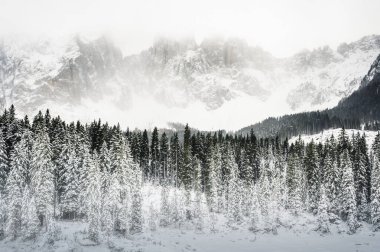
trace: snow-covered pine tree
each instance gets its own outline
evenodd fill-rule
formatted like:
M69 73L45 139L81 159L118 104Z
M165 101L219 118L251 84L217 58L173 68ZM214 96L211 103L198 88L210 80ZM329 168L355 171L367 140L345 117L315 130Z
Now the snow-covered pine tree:
M380 230L380 163L377 154L374 158L374 162L373 167L371 181L371 201L370 205L371 217L371 222L373 226L373 230L377 231ZM378 150L380 154L380 149L378 149Z
M161 167L160 171L161 175L160 173L161 183L163 180L167 180L170 175L169 166L169 151L168 138L165 132L163 133L162 134L160 140L160 149L159 147L160 153L160 167Z
M6 149L6 145L3 136L3 132L1 128L0 130L0 192L4 193L6 181L9 171L9 161L7 155Z
M37 215L37 210L35 200L28 187L29 186L26 186L23 191L22 205L21 220L21 232L24 239L33 239L37 236L40 229L40 222Z
M178 173L179 182L183 185L186 190L190 190L192 182L191 180L193 172L192 167L191 147L191 143L190 140L191 134L190 129L188 125L186 125L184 135L183 152L183 156L181 164L180 169Z
M89 239L95 242L99 242L100 230L101 223L100 222L101 217L100 215L101 208L100 210L101 194L101 189L100 170L96 154L92 159L92 162L89 163L88 178L88 186L86 189L86 201L87 217L89 225L88 231L89 235Z
M75 219L78 213L79 209L79 176L78 178L79 170L78 172L79 167L78 160L76 156L75 151L73 147L69 142L66 146L63 153L64 155L60 157L62 163L61 176L60 174L61 179L62 191L60 201L61 214L63 218Z
M338 189L340 178L336 161L331 154L331 148L327 146L326 155L324 161L324 177L326 196L327 196L330 203L330 209L328 209L328 211L333 213L338 214L339 205L340 203L338 199Z
M222 212L223 209L225 209L225 193L225 189L226 183L222 179L222 157L221 150L219 144L218 144L214 147L213 152L213 157L215 168L217 192L217 203L218 201L217 207L217 211L218 213Z
M245 150L243 149L241 152L241 160L240 176L238 177L244 181L246 185L250 186L251 183L253 183L253 169L250 164L249 157L249 156Z
M124 137L121 132L114 134L111 141L111 169L116 176L119 182L120 190L120 207L118 212L117 229L120 232L125 235L127 235L129 230L130 217L131 185L131 180L133 172L133 162L129 147L127 141Z
M307 178L307 186L309 203L309 207L311 212L316 213L317 208L319 199L318 200L319 192L319 187L321 179L320 176L320 171L318 163L318 158L314 142L312 140L312 142L308 144L306 148L305 161L304 160Z
M229 225L232 225L241 221L242 216L241 215L241 203L239 187L238 171L238 167L235 161L232 151L231 150L226 158L227 171L228 170L229 170L228 181L228 193L227 202L228 208L227 206L228 221Z
M180 227L185 220L186 218L185 200L184 197L184 190L180 188L174 188L173 196L171 202L170 200L171 218L172 222L178 227Z
M142 232L143 219L142 212L142 172L139 166L138 165L134 165L133 174L133 182L132 184L133 186L131 194L132 194L131 212L130 225L130 233L133 234Z
M44 127L42 127L36 134L32 149L32 155L31 170L32 174L31 179L31 188L32 192L35 196L37 211L42 224L48 231L49 223L53 218L54 190L54 165L52 161L52 152L50 146L50 142L49 137Z
M1 241L4 237L6 216L6 204L5 197L4 193L1 193L0 191L0 239Z
M110 175L110 185L106 192L105 191L104 200L104 204L102 214L103 229L108 237L115 231L116 231L117 227L118 215L120 207L120 193L121 189L120 186L119 181L116 174L115 173Z
M257 232L260 228L261 215L259 203L259 199L257 191L257 186L255 185L254 184L251 188L251 193L248 195L247 196L251 197L252 200L250 201L252 202L250 211L249 222L249 230L253 232Z
M269 214L269 204L271 191L270 184L268 176L268 174L265 170L263 171L262 171L259 183L259 189L260 191L259 198L261 213L264 218L267 218Z
M329 223L329 214L328 216L329 203L326 193L324 185L322 184L320 188L320 195L319 199L317 216L318 220L318 226L317 230L321 232L322 233L328 233L330 232Z
M341 194L341 211L342 219L346 221L348 225L350 233L354 233L358 227L357 218L356 198L354 180L352 166L350 160L349 154L347 149L344 149L341 155L340 159L341 163L341 167L343 171L342 181Z
M142 168L144 177L146 179L148 179L149 175L149 160L150 152L148 135L147 130L144 130L142 136L141 140L140 153L140 160L139 160L141 168Z
M15 160L19 158L16 153L18 153L17 148L17 144L14 151L11 170L7 180L6 186L7 198L6 203L7 207L6 212L7 213L6 220L6 225L5 234L12 239L16 239L20 235L21 231L21 220L22 198L22 190L25 184L21 172L20 167Z
M83 217L84 217L88 211L87 210L87 189L89 185L89 173L92 168L93 164L94 166L94 161L89 151L89 148L87 144L83 141L82 140L79 144L79 152L76 153L76 157L78 161L78 170L76 171L78 179L78 187L79 191L78 198L78 212L82 218Z
M288 201L288 205L292 212L297 215L299 214L302 198L301 191L301 175L302 177L301 170L301 165L300 160L297 154L295 151L291 151L293 152L290 152L288 158L287 173L286 178L289 197Z
M361 197L360 204L358 207L358 219L359 221L368 222L369 224L370 220L370 208L369 204L367 200L367 194L365 191L365 189L363 189L363 191L360 195Z
M182 154L180 145L178 137L178 133L177 135L176 131L170 139L170 144L169 165L169 169L171 172L171 180L175 187L179 187L180 183L179 178L179 173L181 165L182 158Z
M156 126L153 130L152 134L150 150L151 158L150 166L151 165L150 173L150 177L154 180L158 179L158 178L160 171L160 162L159 157L160 159L159 144L159 139L158 130Z
M106 142L103 142L103 143L100 150L99 157L99 165L101 177L101 188L103 193L106 191L110 184L111 167L112 163L110 157L110 153L107 146Z
M103 142L103 143L100 150L99 157L100 181L101 179L101 193L102 197L101 198L101 209L102 215L101 213L102 218L106 215L102 213L105 211L104 208L106 204L107 198L105 197L110 186L111 174L111 162L109 150L108 150L106 142ZM105 221L105 220L102 219L102 225L104 225Z
M169 225L170 223L170 217L169 198L169 187L165 184L164 184L161 189L161 198L160 215L160 219L159 224L161 227L165 227Z
M202 196L202 191L201 170L201 166L200 162L198 158L194 157L193 165L194 167L194 171L193 182L194 186L193 186L195 194L194 197L193 204L192 209L193 207L192 213L193 211L192 216L194 217L194 221L196 229L200 232L203 228L203 218L201 210Z
M213 213L218 211L218 187L217 180L218 182L217 175L216 167L213 154L209 156L209 165L210 169L209 180L209 187L208 198L207 196L208 201L209 211Z
M21 214L22 202L23 188L25 187L29 171L28 166L28 150L25 135L23 135L20 141L15 145L11 155L10 172L7 179L6 186L6 203L7 207L6 212L7 213L6 222L5 235L15 240L20 234L21 230Z

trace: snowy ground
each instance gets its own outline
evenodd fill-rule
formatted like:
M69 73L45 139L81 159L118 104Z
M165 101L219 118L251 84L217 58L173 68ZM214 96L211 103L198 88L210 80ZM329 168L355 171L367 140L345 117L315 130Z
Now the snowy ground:
M299 251L318 252L338 251L345 252L376 252L380 251L380 233L373 233L366 228L362 228L356 235L349 235L344 233L331 235L322 236L315 232L298 233L281 229L277 235L269 234L254 234L244 229L218 231L214 233L210 232L204 232L200 233L192 230L164 229L132 236L128 238L115 237L109 242L105 239L100 245L96 245L86 240L84 232L86 225L78 222L59 222L62 232L60 236L60 240L51 245L46 242L46 237L42 236L35 241L30 241L24 242L20 240L14 241L0 241L0 251L108 251L153 252L160 251L164 252L191 251L248 251L262 251L295 252Z
M57 226L60 231L54 242L50 243L48 237L43 233L34 241L24 241L20 238L14 242L7 239L0 241L0 252L29 251L43 252L48 251L69 251L73 252L86 251L90 252L105 251L148 252L169 252L190 251L211 252L215 251L222 252L226 251L247 252L273 251L278 252L352 252L380 252L380 232L372 232L369 225L364 224L358 229L356 234L351 235L347 234L348 228L344 222L330 227L331 233L323 236L315 231L317 224L315 216L308 214L302 214L297 217L285 212L279 214L279 226L276 234L259 231L255 233L249 231L246 223L231 227L226 224L226 219L221 213L218 218L214 231L210 231L210 218L207 213L204 217L204 231L197 231L191 223L185 223L180 227L169 226L164 228L157 226L157 231L151 231L148 224L149 208L152 204L157 212L160 207L161 188L147 183L143 188L143 205L144 229L141 234L131 235L127 237L115 236L109 239L103 235L100 244L95 244L87 238L87 224L79 221L58 221Z
M323 131L320 133L315 134L311 135L301 135L301 139L306 143L308 143L312 141L312 140L317 143L321 142L323 143L332 136L333 134L336 140L337 140L340 133L341 132L341 128L336 128L338 129L331 129ZM368 146L372 146L373 143L375 138L378 133L377 131L363 130L351 129L347 129L345 130L347 135L351 139L354 134L355 136L358 132L361 136L365 134L366 141L368 145ZM290 138L289 143L294 143L300 138L297 136Z

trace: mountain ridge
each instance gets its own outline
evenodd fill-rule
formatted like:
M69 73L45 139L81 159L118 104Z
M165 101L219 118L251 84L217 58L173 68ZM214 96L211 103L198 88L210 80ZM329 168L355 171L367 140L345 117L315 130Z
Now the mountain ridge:
M90 119L105 116L107 120L119 120L122 115L131 118L122 123L128 125L140 119L140 127L155 124L167 125L168 122L189 122L198 128L213 129L220 127L228 129L237 129L251 122L258 121L270 116L332 107L359 87L362 79L380 48L380 36L373 35L364 37L356 42L340 45L336 50L326 47L303 51L289 58L277 58L259 47L249 46L245 41L237 39L206 39L198 44L192 39L177 41L163 38L155 42L150 48L135 55L123 56L121 50L105 37L87 40L77 36L61 42L58 46L44 40L35 46L31 43L19 47L3 42L0 48L0 80L2 88L0 95L0 105L2 109L13 103L23 113L32 113L48 107L63 115L70 115L74 119L82 114L88 114ZM238 111L241 106L254 108L249 117L242 121L243 114ZM142 106L157 107L153 112Z

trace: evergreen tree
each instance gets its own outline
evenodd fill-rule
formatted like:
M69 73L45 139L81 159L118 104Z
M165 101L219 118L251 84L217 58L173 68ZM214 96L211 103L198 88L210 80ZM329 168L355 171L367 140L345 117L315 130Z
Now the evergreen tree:
M260 226L261 212L260 214L259 198L257 192L257 188L256 186L252 186L251 192L250 196L252 199L251 209L249 219L249 230L253 232L259 231L258 230Z
M149 174L149 154L150 156L149 147L149 143L148 134L146 130L144 130L142 135L140 151L140 165L143 171L145 178L148 178Z
M339 195L338 191L340 178L337 165L336 160L332 158L330 147L327 151L324 163L325 179L324 177L326 196L328 197L328 201L331 203L329 211L331 210L332 212L336 213L339 208L339 204L340 204L338 196L340 196Z
M329 225L329 217L328 213L329 205L324 186L322 185L320 189L320 197L318 205L318 230L322 233L328 233L330 232Z
M159 137L157 128L155 127L152 133L152 137L150 150L151 156L151 172L150 176L155 179L156 179L159 177L160 169L160 158L159 141Z
M241 201L239 189L238 170L237 164L236 163L232 154L232 152L230 152L230 154L227 158L227 166L229 171L228 190L228 221L230 225L241 221Z
M20 235L21 231L21 220L22 198L22 193L23 195L22 189L24 188L25 182L22 175L22 168L19 164L18 159L23 158L18 156L19 154L18 149L16 144L14 153L12 156L12 162L11 166L12 168L8 177L6 185L7 199L7 210L6 208L7 215L6 219L7 221L6 225L5 234L12 239L16 239Z
M110 176L110 185L107 189L104 196L105 199L102 213L103 229L105 230L106 234L108 237L117 229L118 215L120 208L120 194L121 188L116 174L115 173Z
M62 157L64 161L62 165L63 166L62 171L61 180L62 188L62 192L60 202L61 210L63 218L75 219L77 214L79 210L79 195L80 191L78 173L79 166L77 158L74 150L72 145L68 144L64 153L66 153Z
M201 174L202 176L201 169L201 165L199 160L195 157L194 160L194 176L193 180L194 182L194 186L193 186L195 194L195 198L193 201L193 212L192 216L194 217L195 221L196 229L200 231L203 229L203 218L201 208L202 197L202 193Z
M32 190L35 196L37 211L42 224L48 231L49 222L52 221L53 216L54 194L55 189L54 186L54 165L52 161L52 154L49 137L44 127L42 127L37 133L35 140L33 144L32 153L32 158L31 169L32 173L31 180Z
M174 182L175 187L179 187L180 183L179 178L180 180L179 174L180 176L180 168L182 165L182 154L180 145L177 133L174 133L170 141L170 170L172 174L172 182Z
M380 165L378 157L375 157L374 162L372 173L371 188L371 201L370 205L371 217L371 222L373 226L373 229L376 231L380 230Z
M99 241L101 222L100 224L101 205L100 207L101 193L101 183L99 165L97 161L97 157L95 155L93 162L90 163L88 174L88 186L86 191L87 207L87 217L89 225L89 239L95 242Z
M317 154L314 142L312 141L311 143L307 145L306 149L305 164L307 179L308 196L310 211L315 212L318 206L318 201L320 177L318 162L317 158Z
M40 227L39 228L40 223L37 214L37 210L35 200L28 187L26 186L24 190L23 191L22 206L21 219L21 232L24 239L35 239L38 234Z
M169 192L168 187L167 185L163 185L161 189L161 199L160 218L160 226L165 227L169 225L170 221L170 217L169 198Z
M142 214L142 194L141 190L142 182L142 173L139 166L136 165L134 168L133 175L133 181L132 196L131 215L130 232L133 234L142 232L143 217Z
M166 180L169 174L168 168L169 158L169 152L168 139L165 132L161 135L159 150L160 152L159 156L160 164L160 175L161 181Z
M193 174L192 169L191 145L190 139L191 135L190 129L188 125L186 125L184 134L183 155L183 162L180 167L179 174L178 172L179 180L183 185L184 185L185 189L189 190L191 185L191 174Z
M352 166L349 159L349 154L347 149L344 149L340 159L341 161L341 165L343 172L342 180L341 197L341 203L342 209L341 213L344 220L346 220L349 228L349 232L354 233L358 225L357 222L357 214L355 190Z
M4 140L2 131L0 128L0 192L4 192L6 181L9 171L9 161L7 155L6 149L6 145Z
M210 158L210 174L209 185L208 200L208 204L210 212L217 212L218 210L218 187L217 170L214 159L213 155L212 155L208 158Z

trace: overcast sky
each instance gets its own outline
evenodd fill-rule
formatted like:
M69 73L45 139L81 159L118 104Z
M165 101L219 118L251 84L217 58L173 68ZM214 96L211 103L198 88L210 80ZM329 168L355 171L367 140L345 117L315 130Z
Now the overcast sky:
M286 56L305 48L309 49L327 44L334 47L345 41L350 42L369 34L380 34L380 0L374 0L245 0L191 0L187 1L173 0L62 0L0 0L0 35L6 36L12 33L28 36L46 34L50 36L56 36L75 33L96 34L108 33L123 49L126 54L136 53L150 46L153 40L160 35L165 35L177 37L194 36L199 42L203 37L217 34L242 38L252 45L258 45L278 56Z

